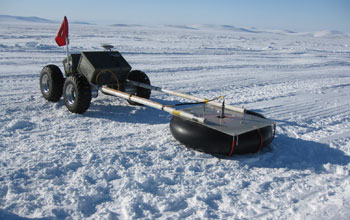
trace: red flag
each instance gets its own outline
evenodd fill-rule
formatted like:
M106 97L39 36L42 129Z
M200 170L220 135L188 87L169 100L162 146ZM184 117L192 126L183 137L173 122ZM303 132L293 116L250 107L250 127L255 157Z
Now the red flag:
M59 45L57 46L63 46L67 44L69 44L69 42L67 42L68 38L68 21L66 17L67 16L65 16L60 28L57 34L55 39L57 44Z

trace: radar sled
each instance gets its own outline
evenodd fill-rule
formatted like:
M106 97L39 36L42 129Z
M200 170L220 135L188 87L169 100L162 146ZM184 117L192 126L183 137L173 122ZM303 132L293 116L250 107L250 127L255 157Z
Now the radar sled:
M89 108L92 98L97 97L99 91L105 94L120 97L127 100L132 105L146 105L167 112L172 115L170 126L171 133L179 142L192 149L211 154L221 154L229 156L236 154L254 153L259 151L273 140L275 133L275 123L259 114L242 108L226 105L222 102L195 97L191 95L152 86L148 77L143 71L133 70L129 64L118 51L112 51L113 45L104 45L105 51L90 51L77 54L71 54L63 60L64 76L57 65L48 65L43 68L40 75L40 88L43 96L47 101L58 102L63 95L65 105L69 111L73 113L82 114ZM179 109L181 105L169 106L149 100L152 90L192 100L192 103L187 103L190 107Z

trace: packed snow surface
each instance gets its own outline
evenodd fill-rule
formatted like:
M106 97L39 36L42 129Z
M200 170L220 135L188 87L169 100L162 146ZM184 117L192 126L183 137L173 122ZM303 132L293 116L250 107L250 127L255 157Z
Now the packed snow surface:
M350 219L350 40L348 34L331 31L312 33L299 33L288 31L245 29L228 26L152 26L126 25L104 26L74 24L70 26L70 50L74 52L103 50L100 45L104 43L113 44L133 67L146 72L154 85L206 98L211 98L223 95L228 104L244 107L259 112L277 123L276 137L272 144L260 153L228 158L209 155L187 149L173 138L169 129L170 116L166 113L146 107L135 107L118 98L101 94L93 100L87 112L83 115L71 114L65 106L62 99L57 103L48 102L41 95L39 87L39 73L46 64L56 64L62 69L62 60L65 56L65 47L60 48L53 42L60 24L4 22L0 24L0 219L192 219ZM156 101L171 104L185 100L154 92L151 98Z

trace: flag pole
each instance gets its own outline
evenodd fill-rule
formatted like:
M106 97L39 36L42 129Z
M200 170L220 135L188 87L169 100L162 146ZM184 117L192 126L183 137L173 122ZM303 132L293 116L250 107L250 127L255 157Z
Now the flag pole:
M67 65L67 69L69 73L70 71L71 65L69 61L70 61L69 56L69 36L68 21L65 15L64 18L59 30L55 38L55 40L58 46L60 47L66 45Z
M69 39L67 35L66 38L66 46L67 60L67 66L68 72L70 72L71 64L70 66L69 55Z

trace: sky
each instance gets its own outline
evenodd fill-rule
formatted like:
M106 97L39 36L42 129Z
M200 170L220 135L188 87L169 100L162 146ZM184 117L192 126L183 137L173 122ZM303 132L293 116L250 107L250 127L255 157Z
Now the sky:
M70 21L79 21L95 23L114 24L162 24L179 25L202 24L214 24L231 25L239 27L253 27L262 28L285 29L297 31L336 30L341 31L350 32L350 0L123 0L46 0L0 0L0 14L4 15L25 16L35 16L52 20L60 21L66 15Z

